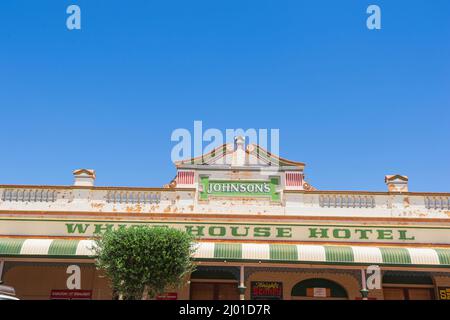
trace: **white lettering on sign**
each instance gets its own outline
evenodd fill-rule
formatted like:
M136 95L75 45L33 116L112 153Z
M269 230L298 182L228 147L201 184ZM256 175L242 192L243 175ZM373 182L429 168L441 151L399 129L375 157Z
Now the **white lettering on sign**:
M225 192L246 193L270 193L271 189L269 183L258 184L246 183L210 183L207 192L211 194L211 193L216 192Z

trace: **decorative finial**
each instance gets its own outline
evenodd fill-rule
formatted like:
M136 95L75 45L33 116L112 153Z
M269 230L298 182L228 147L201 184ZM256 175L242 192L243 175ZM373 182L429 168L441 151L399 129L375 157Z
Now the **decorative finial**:
M235 136L235 141L236 149L239 149L244 150L245 144L245 138L242 136L237 136L236 138Z

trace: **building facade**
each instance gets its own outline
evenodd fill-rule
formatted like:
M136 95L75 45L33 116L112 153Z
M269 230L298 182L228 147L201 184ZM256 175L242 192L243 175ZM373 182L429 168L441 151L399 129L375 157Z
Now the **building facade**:
M5 285L13 286L20 299L115 299L108 280L95 268L92 247L94 236L111 229L143 224L172 226L193 234L199 239L194 257L197 268L190 276L183 289L169 290L157 299L333 299L450 299L450 193L409 192L407 176L386 175L387 190L378 192L358 191L330 191L318 190L305 181L304 164L280 158L253 144L247 145L241 136L232 144L226 144L203 156L176 163L177 177L162 188L95 187L95 171L83 169L74 171L74 184L70 186L38 186L0 185L0 278Z

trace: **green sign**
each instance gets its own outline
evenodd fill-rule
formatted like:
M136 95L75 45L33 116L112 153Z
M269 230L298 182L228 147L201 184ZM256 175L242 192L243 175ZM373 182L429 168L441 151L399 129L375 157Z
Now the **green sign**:
M231 222L212 222L156 220L150 219L138 220L106 219L97 217L93 219L28 219L0 218L0 234L4 236L19 236L17 235L60 237L91 237L112 230L131 227L139 227L144 225L153 226L166 226L185 231L199 239L217 239L230 240L234 239L257 240L289 240L299 242L305 241L332 242L399 243L450 244L450 228L446 227L426 226L421 227L413 226L402 226L355 224L317 224L289 223L285 224L277 223L253 223L249 221Z
M200 200L208 200L209 196L230 197L268 197L273 201L280 201L280 193L276 192L276 188L279 184L279 178L272 178L267 181L235 181L209 180L209 177L202 177L201 180L202 190L200 193Z
M169 224L147 224L151 226L161 226L178 228L198 238L231 239L243 238L250 239L271 239L275 240L283 238L300 241L308 240L319 241L380 241L399 242L408 241L412 242L416 240L412 230L405 229L369 228L354 227L350 228L340 227L324 227L276 225L249 225L199 224L190 223L173 225ZM105 223L65 223L67 234L72 235L84 234L89 235L94 235L99 234L116 229L132 227L139 227L145 224Z

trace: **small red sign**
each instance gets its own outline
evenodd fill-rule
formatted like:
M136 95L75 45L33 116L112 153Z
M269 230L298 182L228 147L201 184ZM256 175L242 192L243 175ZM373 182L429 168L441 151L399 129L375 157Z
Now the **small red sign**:
M92 290L52 290L51 293L50 299L55 300L91 300L92 298Z
M282 283L280 282L270 282L259 281L255 282L251 282L251 299L254 300L272 300L282 299L283 294Z
M165 293L157 296L156 299L157 300L177 300L177 293L173 293L174 292L170 293Z

